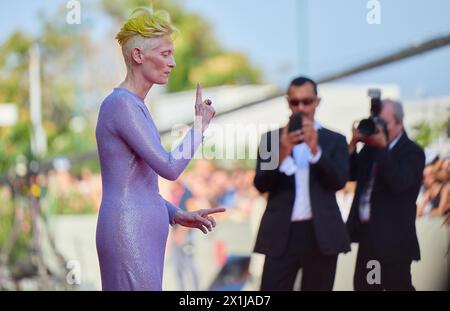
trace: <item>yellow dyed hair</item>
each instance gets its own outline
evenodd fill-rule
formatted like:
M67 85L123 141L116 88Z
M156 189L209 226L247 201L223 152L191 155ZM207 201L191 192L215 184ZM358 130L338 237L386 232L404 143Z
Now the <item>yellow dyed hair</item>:
M166 11L160 10L153 12L153 8L137 8L132 13L128 19L125 22L116 37L115 36L122 48L132 37L139 36L143 38L154 38L167 35L172 37L173 34L177 32L177 30L171 22L169 13Z

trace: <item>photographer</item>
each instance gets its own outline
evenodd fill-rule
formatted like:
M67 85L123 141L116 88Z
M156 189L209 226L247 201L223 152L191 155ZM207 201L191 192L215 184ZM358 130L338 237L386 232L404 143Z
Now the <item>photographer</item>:
M348 147L350 155L351 167L351 180L357 180L357 185L354 199L347 224L352 242L359 242L357 259L354 278L354 290L414 290L411 280L411 261L420 259L420 251L415 228L416 208L416 201L421 184L425 160L424 151L408 138L403 126L403 119L404 115L401 103L390 100L385 100L380 103L381 110L375 121L376 133L368 136L361 134L361 129L353 128L353 137ZM372 260L376 260L379 264L379 277L371 278L376 272ZM358 141L366 144L359 153L355 152Z
M287 92L287 100L293 116L286 127L264 134L261 139L254 183L258 191L262 193L268 192L268 204L261 221L254 251L266 255L261 284L261 290L293 290L294 284L298 270L302 269L301 290L332 290L334 282L338 253L350 251L350 241L337 204L335 193L346 185L348 178L349 162L345 137L321 126L314 119L316 109L320 103L315 82L303 77L292 80ZM266 164L273 162L277 163L270 168Z

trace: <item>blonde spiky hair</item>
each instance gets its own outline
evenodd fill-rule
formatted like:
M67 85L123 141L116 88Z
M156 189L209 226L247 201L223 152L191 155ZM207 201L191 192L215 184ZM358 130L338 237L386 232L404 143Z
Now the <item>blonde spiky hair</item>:
M138 8L134 10L130 16L124 23L116 38L121 46L122 48L122 52L127 69L130 70L134 64L132 58L132 49L136 47L145 50L154 46L158 41L155 39L165 36L169 36L171 40L174 40L174 36L178 31L171 22L169 13L161 10L154 12L152 8Z
M170 36L178 31L172 24L169 13L166 11L160 10L153 12L153 8L145 8L141 7L134 10L130 16L125 22L119 32L115 37L121 46L125 45L129 39L135 36L140 36L144 38L153 38L167 35Z

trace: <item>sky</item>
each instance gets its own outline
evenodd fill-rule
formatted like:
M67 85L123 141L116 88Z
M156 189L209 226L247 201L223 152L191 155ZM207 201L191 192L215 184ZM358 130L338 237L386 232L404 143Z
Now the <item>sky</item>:
M272 1L250 0L182 0L183 5L190 11L198 13L208 20L223 47L231 51L242 51L247 55L251 62L262 70L266 81L284 88L293 77L306 74L314 79L319 79L332 73L363 63L436 36L450 34L450 1L446 0L380 0L381 23L377 25L368 25L366 17L370 10L366 7L369 0L282 0ZM338 83L394 83L399 84L403 99L411 99L421 97L450 95L450 46L344 79ZM67 0L38 0L34 1L20 0L10 1L0 0L0 43L14 30L21 29L35 34L40 30L36 28L36 18L38 10L47 14L66 4ZM81 0L83 19L88 15L92 30L101 35L110 25L106 19L93 12L92 7L96 1Z

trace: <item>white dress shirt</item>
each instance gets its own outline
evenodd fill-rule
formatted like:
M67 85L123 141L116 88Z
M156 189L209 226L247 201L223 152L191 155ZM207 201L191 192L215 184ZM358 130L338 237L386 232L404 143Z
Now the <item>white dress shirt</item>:
M319 145L317 154L314 157L306 143L297 144L293 149L293 156L289 156L285 158L279 168L279 171L289 176L295 175L295 199L291 217L291 221L297 221L308 220L312 218L309 188L309 165L317 163L320 159L322 151ZM316 122L313 123L316 130L318 130L322 127Z

